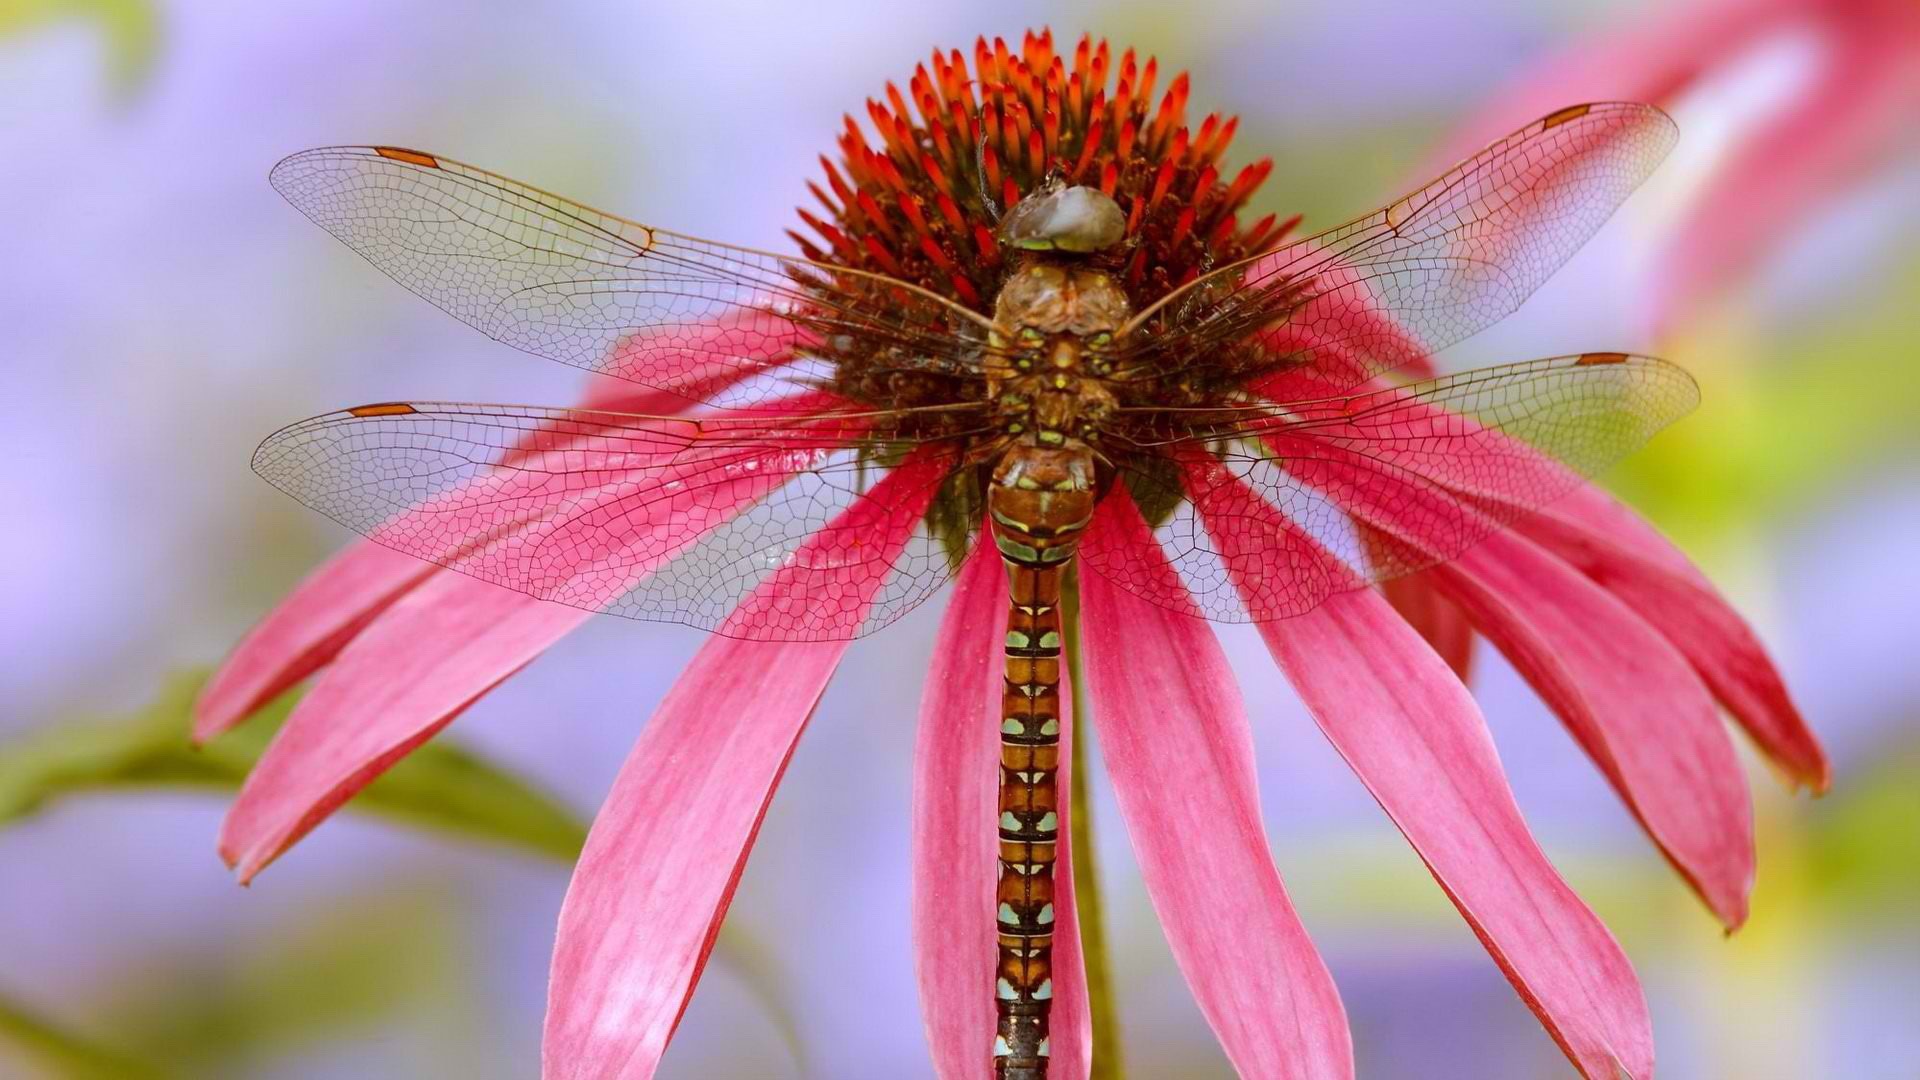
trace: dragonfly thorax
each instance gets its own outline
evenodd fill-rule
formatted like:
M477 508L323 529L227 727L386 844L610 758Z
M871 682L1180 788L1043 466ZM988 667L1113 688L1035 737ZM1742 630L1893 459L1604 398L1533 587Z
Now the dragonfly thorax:
M1079 532L1088 524L1096 498L1096 456L1089 442L1097 442L1099 427L1116 406L1105 353L1114 332L1126 323L1131 307L1117 281L1104 270L1037 256L1019 266L1002 289L995 306L995 347L989 366L988 392L1006 435L987 494L997 542L1006 558L1029 565L1059 564L1072 557Z
M1036 257L1017 268L999 294L995 308L995 350L989 363L988 394L1003 430L1020 443L1057 448L1092 436L1117 403L1106 379L1110 372L1106 355L1114 332L1124 325L1131 312L1127 297L1111 274L1103 270Z

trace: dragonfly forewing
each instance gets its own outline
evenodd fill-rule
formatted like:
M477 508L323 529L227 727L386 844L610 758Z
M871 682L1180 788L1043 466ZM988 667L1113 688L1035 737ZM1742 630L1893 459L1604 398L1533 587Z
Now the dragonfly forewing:
M1340 391L1406 367L1467 338L1513 312L1588 240L1667 155L1678 137L1673 121L1656 107L1603 102L1563 109L1500 139L1435 181L1373 213L1198 280L1135 320L1165 322L1146 342L1154 351L1188 354L1193 365L1215 362L1207 347L1263 336L1277 366L1319 367ZM1190 364L1159 365L1163 379Z
M860 272L711 241L644 225L439 155L391 147L351 146L308 150L280 161L269 177L277 190L316 223L405 287L495 340L562 363L703 399L714 388L830 349L836 336L857 335L869 346L884 345L945 359L953 372L972 371L984 346L986 319L922 288ZM792 385L755 396L735 385L728 404L755 404Z

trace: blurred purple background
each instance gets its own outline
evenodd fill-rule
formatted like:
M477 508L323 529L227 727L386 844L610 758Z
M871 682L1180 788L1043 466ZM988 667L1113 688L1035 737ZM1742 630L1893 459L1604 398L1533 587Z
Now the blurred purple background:
M171 671L208 664L346 534L269 489L246 468L255 442L283 422L351 403L409 397L565 405L579 393L574 373L485 340L395 286L280 202L264 176L284 153L337 142L390 142L444 152L652 223L739 243L777 248L845 113L941 47L1045 23L1070 41L1086 29L1193 71L1195 107L1243 116L1235 161L1271 153L1278 166L1256 209L1306 212L1312 230L1381 202L1508 81L1574 41L1649 10L1633 4L1428 3L820 5L46 3L0 17L0 204L10 207L0 268L0 501L0 738L146 703ZM1920 665L1914 663L1920 492L1912 423L1888 422L1889 398L1910 408L1920 359L1920 147L1908 145L1841 185L1715 308L1655 339L1634 286L1649 243L1723 141L1792 89L1792 57L1764 56L1677 108L1684 148L1617 221L1509 323L1450 352L1455 367L1590 349L1649 349L1700 372L1709 403L1614 480L1691 551L1758 625L1837 762L1832 796L1792 799L1752 757L1762 860L1751 925L1730 940L1681 886L1555 720L1490 649L1475 684L1521 802L1549 854L1620 936L1647 984L1666 1077L1920 1077L1919 996ZM190 792L72 799L0 833L0 997L109 1046L151 1046L177 998L236 1002L294 985L290 1017L206 1018L199 1038L232 1042L194 1076L533 1076L562 865L342 815L243 892L213 854L223 799ZM732 941L709 969L663 1068L664 1076L928 1076L914 992L906 898L908 754L938 601L849 653L777 795L728 921ZM1314 729L1249 632L1222 629L1254 714L1274 854L1347 1000L1363 1076L1559 1077L1568 1067L1395 832ZM691 629L599 619L479 703L453 729L459 739L591 815L645 717L701 640ZM1129 1067L1139 1077L1232 1075L1172 964L1105 790L1095 800ZM326 935L370 945L376 959L342 975ZM0 1032L0 1076L36 1073ZM1833 436L1782 449L1768 432L1809 430Z

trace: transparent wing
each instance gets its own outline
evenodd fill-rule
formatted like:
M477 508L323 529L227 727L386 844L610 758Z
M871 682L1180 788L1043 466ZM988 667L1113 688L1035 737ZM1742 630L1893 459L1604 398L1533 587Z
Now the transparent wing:
M975 370L972 354L985 345L982 318L914 286L876 276L708 241L636 223L444 157L392 147L331 147L294 154L272 169L271 184L303 213L405 287L494 339L559 362L698 397L791 359L795 352L850 332L877 346L896 345L920 358L944 359L955 374Z
M884 625L919 603L948 577L950 541L926 525L930 503L952 476L954 455L936 444L908 451L875 434L882 415L838 410L805 415L714 417L695 420L537 407L420 402L368 406L314 417L273 433L255 452L254 471L294 498L386 546L538 598L639 619L673 621L743 637L796 641L857 636ZM914 533L902 549L877 542L901 514ZM762 594L777 574L781 604L741 604ZM850 596L848 576L879 578L875 589Z
M1209 346L1260 334L1277 368L1322 365L1321 379L1345 391L1464 339L1511 313L1580 247L1664 158L1678 138L1674 124L1661 110L1642 104L1606 103L1565 108L1499 140L1432 183L1373 213L1240 266L1225 268L1168 299L1157 316L1166 329L1146 336L1147 347L1173 357L1206 357ZM1177 362L1158 366L1160 371L1181 369Z
M1264 621L1304 614L1333 594L1417 571L1448 560L1523 514L1546 505L1637 447L1697 404L1697 387L1683 370L1654 358L1616 354L1588 354L1486 368L1410 386L1312 400L1220 410L1191 418L1191 434L1142 447L1121 459L1120 478L1142 510L1193 599L1170 594L1169 583L1140 569L1156 562L1105 535L1089 535L1081 549L1089 568L1164 606L1182 611L1195 603L1207 617L1223 621ZM1231 584L1236 577L1257 584L1244 592Z

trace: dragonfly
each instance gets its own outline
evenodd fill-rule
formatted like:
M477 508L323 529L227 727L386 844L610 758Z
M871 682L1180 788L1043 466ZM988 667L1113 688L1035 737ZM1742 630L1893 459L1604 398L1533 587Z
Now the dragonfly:
M793 256L708 241L613 215L437 154L388 146L329 147L292 155L272 170L271 183L303 213L405 287L492 339L632 386L576 409L403 400L359 406L294 423L262 442L252 466L276 488L383 545L543 600L769 641L846 639L880 630L932 595L979 545L991 543L1009 576L998 812L997 936L995 1074L1013 1080L1043 1078L1048 1064L1060 762L1063 584L1070 573L1096 574L1165 607L1224 622L1293 618L1334 595L1433 567L1585 481L1693 407L1698 391L1683 370L1652 357L1595 351L1415 380L1407 372L1517 309L1647 177L1675 141L1671 120L1647 105L1602 102L1564 108L1506 136L1402 199L1318 235L1273 244L1145 296L1125 274L1135 226L1119 195L1056 170L1002 205L984 182L966 205L989 216L996 264L969 268L992 288L973 297L813 251ZM1090 529L1101 513L1127 514L1144 528ZM1292 527L1276 533L1254 509L1281 511Z

